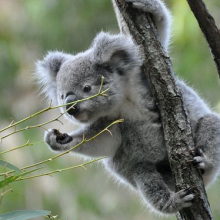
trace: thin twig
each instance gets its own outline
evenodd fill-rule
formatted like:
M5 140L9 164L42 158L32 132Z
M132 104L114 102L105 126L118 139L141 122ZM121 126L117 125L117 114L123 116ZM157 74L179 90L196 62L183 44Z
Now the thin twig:
M82 168L86 170L87 169L83 166L99 161L104 159L107 157L102 157L95 159L88 162L86 162L82 164L71 167L70 167L63 169L58 169L51 172L44 173L37 175L32 176L23 178L21 178L15 181L26 180L36 178L38 177L51 175L55 173L56 173L69 170L81 167Z
M15 128L16 129L12 132L8 134L3 136L0 138L0 142L2 142L2 140L8 137L17 133L32 129L38 128L42 128L46 130L43 126L44 126L53 122L58 121L59 121L59 117L60 118L67 112L77 104L77 103L85 101L96 97L101 95L103 96L107 95L104 93L108 91L108 89L107 89L102 92L99 91L96 95L80 100L78 100L78 101L66 104L54 107L51 107L50 110L52 110L52 109L64 106L71 105L69 108L62 113L61 113L55 118L43 123L37 125L29 126L26 127L18 130Z
M69 103L56 106L52 107L50 102L49 106L40 111L33 114L17 122L12 121L8 126L0 130L0 133L13 127L24 122L41 114L50 110L56 109L62 107L64 107L68 105L74 105L81 102L86 101L90 99L92 99L98 96L106 96L106 92L110 89L107 89L101 92L103 86L104 78L103 76L101 79L101 85L99 91L96 95L90 96L90 97L79 100Z
M88 142L94 139L103 133L107 131L108 131L109 128L114 125L118 123L122 123L124 120L122 119L118 119L120 120L117 120L113 122L104 129L97 134L90 138L91 139L86 139L84 135L83 136L82 141L73 147L68 150L53 157L42 161L28 166L26 166L20 169L23 170L24 170L41 165L52 161L60 157L69 153L77 148L83 144ZM1 172L0 176L7 175L12 174L10 173L14 173L14 171L8 171L10 172L2 173Z
M38 144L44 143L44 141L34 142L35 143L30 143L29 139L25 144L22 145L12 149L5 151L1 152L0 155L0 156L7 153L20 149L25 147L32 146Z

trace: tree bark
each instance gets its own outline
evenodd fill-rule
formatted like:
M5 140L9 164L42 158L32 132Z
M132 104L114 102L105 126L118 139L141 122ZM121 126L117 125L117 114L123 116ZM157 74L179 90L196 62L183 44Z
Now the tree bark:
M218 72L220 78L220 31L216 25L215 21L211 14L209 12L206 6L202 0L187 0L188 3L197 20L200 27L207 41L212 53Z
M145 63L144 61L143 69L149 82L151 90L160 111L163 127L165 140L171 167L176 183L176 189L177 191L184 188L193 187L193 191L196 195L194 203L191 207L180 211L181 218L185 220L209 220L213 219L203 182L199 171L188 161L192 160L192 156L189 150L189 146L194 146L191 127L179 88L176 86L173 68L170 60L164 52L160 43L157 38L157 32L150 18L150 16L135 9L124 3L124 0L112 0L116 10L120 13L121 22L120 27L123 32L132 36L137 45L140 45Z

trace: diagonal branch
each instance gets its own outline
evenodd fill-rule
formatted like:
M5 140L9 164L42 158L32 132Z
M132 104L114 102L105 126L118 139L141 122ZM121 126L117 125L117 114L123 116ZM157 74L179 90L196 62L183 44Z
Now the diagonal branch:
M202 0L187 0L188 3L191 9L194 14L203 33L211 50L214 60L215 61L219 76L220 78L220 31L216 25L215 21L211 14L209 12L206 6Z
M190 124L187 117L187 113L183 101L182 96L175 82L174 73L170 59L164 53L162 48L157 38L157 33L153 24L149 16L125 4L123 0L112 0L116 11L120 13L119 18L121 18L120 22L120 27L123 32L132 36L137 45L140 45L143 53L144 62L143 69L147 77L156 102L160 111L163 127L165 140L171 167L176 183L177 190L194 186L194 190L197 195L193 206L187 209L181 210L181 218L185 220L212 220L212 214L209 205L201 176L195 167L188 162L192 157L189 151L189 147L194 145Z

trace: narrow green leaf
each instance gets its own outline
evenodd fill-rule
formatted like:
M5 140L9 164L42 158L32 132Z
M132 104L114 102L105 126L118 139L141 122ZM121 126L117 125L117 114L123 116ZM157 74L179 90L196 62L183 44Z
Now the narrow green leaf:
M6 178L5 179L0 181L0 189L9 184L15 181L17 177L15 176L11 176Z
M51 212L50 211L42 210L27 211L23 210L18 210L20 211L14 211L9 213L1 214L0 216L0 220L26 220L38 217L46 216L50 216L51 214Z
M23 176L27 175L43 168L44 167L39 167L41 168L37 168L26 172L24 172L20 174L7 177L0 181L0 189L9 184L13 182L17 181Z
M17 167L5 161L1 160L0 161L0 166L6 167L19 173L22 173L22 170L21 170Z

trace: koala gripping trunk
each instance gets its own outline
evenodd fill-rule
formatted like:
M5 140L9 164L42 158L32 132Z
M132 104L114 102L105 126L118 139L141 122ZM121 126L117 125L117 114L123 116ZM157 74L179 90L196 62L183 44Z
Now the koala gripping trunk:
M175 78L171 62L169 58L164 52L157 38L157 32L149 16L129 6L122 0L112 0L114 8L117 13L120 29L126 34L131 35L136 43L140 46L143 53L144 63L143 68L149 83L156 102L160 111L164 131L164 135L171 167L176 183L176 189L179 190L185 188L193 187L193 191L197 195L194 204L189 208L180 211L180 215L178 215L178 219L187 220L212 220L213 218L202 179L200 174L196 168L188 162L193 158L188 148L194 146L191 128L181 94L175 82Z

